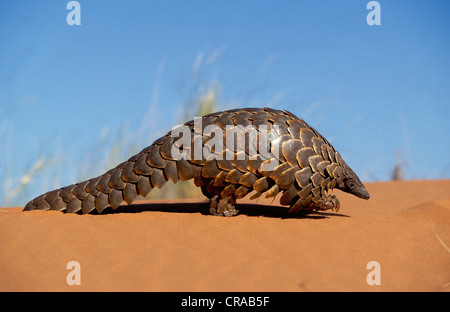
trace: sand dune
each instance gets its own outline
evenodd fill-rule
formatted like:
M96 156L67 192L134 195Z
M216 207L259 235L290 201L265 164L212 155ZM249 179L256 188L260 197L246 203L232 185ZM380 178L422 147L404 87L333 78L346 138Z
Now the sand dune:
M419 181L366 183L372 198L368 202L336 190L341 203L340 212L313 213L308 215L286 215L286 208L276 207L277 201L259 200L258 205L253 201L243 200L237 203L242 214L232 218L213 217L204 213L207 207L203 199L160 201L141 201L129 208L121 207L122 213L99 215L78 215L39 211L21 212L21 208L0 208L0 291L450 291L450 180L436 181ZM68 286L66 277L72 271L66 267L71 260L80 263L80 285ZM380 278L381 285L367 285L367 275ZM373 261L378 262L380 271L366 265Z

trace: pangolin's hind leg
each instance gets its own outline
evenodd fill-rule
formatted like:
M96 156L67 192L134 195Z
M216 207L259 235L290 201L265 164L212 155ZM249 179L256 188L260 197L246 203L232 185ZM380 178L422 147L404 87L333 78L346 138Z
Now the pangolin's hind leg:
M222 196L220 195L214 195L214 196L210 198L210 208L209 210L212 215L219 216L223 216L227 217L234 216L238 214L238 210L235 209L236 200L235 196L220 197Z
M203 185L205 186L201 186L202 193L208 198L210 199L210 206L209 211L212 215L219 216L224 216L228 217L237 215L239 211L235 207L236 202L236 198L234 193L225 192L221 192L221 188L214 188L210 186Z

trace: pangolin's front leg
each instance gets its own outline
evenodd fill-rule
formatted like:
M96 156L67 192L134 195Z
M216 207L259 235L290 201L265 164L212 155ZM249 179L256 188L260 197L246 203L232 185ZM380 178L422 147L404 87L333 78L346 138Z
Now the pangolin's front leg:
M311 198L303 199L300 197L297 201L293 201L290 206L290 212L296 212L301 210L310 211L325 211L327 210L338 211L340 207L339 201L336 195L329 195L325 192L322 192L321 196L317 196L311 200Z
M319 200L317 204L311 206L316 210L320 210L323 211L330 210L330 209L337 212L340 208L340 203L336 195L331 195L323 194L320 200Z

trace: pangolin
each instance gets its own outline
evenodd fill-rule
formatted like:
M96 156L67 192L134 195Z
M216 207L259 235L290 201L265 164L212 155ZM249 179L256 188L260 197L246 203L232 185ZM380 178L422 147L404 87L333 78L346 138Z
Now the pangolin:
M252 200L264 194L266 198L274 197L281 192L280 205L290 205L289 213L304 210L338 210L340 206L337 196L328 194L334 187L363 199L369 199L369 194L358 177L328 141L302 119L287 111L265 108L243 108L212 113L187 122L183 125L177 127L134 156L98 177L48 192L32 200L25 206L24 211L36 209L62 211L73 213L91 213L94 209L99 213L109 206L114 210L125 201L129 205L138 195L145 196L155 187L160 188L169 180L175 182L193 179L195 184L210 201L210 211L213 215L232 216L238 213L235 207L236 200L250 194Z

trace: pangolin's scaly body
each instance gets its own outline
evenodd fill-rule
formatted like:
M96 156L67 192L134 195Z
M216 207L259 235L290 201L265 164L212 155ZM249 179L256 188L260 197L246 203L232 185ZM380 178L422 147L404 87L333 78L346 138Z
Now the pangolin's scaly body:
M289 112L266 108L245 108L213 113L196 120L190 121L170 132L136 155L100 176L89 180L48 192L30 201L25 207L25 211L34 209L89 213L95 209L100 213L108 206L115 210L123 201L129 204L139 195L145 196L155 187L161 188L168 180L176 181L193 179L196 186L201 187L203 194L211 200L211 214L230 216L236 214L235 204L237 199L251 193L252 198L257 198L264 193L266 197L274 197L281 191L280 205L290 205L290 211L339 209L339 203L335 195L326 195L330 189L337 188L365 199L369 199L369 194L359 179L328 141L304 121Z

